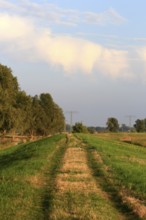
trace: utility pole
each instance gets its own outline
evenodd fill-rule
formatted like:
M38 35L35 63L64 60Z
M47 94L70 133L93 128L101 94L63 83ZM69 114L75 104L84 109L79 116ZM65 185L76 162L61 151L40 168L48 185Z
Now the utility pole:
M72 132L72 128L73 120L73 114L78 113L77 111L67 111L66 113L70 114L70 132Z
M128 115L126 116L129 120L129 126L131 132L132 124L132 118L136 117L133 115Z

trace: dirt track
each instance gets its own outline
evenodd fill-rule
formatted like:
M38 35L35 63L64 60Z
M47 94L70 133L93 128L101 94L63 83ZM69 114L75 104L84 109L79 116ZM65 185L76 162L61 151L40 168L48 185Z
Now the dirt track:
M101 188L94 177L92 171L89 167L88 164L86 148L79 140L71 136L69 139L68 147L64 156L61 169L60 169L56 179L56 191L54 196L52 213L51 214L50 219L86 219L95 219L116 220L131 219L128 218L118 210L116 208L112 201L110 200L110 196L104 191Z

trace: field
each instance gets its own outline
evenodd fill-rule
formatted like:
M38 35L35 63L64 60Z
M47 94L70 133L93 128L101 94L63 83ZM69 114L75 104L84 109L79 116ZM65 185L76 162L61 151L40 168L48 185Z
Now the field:
M15 146L5 150L0 150L0 215L0 219L6 220L13 219L44 219L46 208L49 209L49 202L51 198L52 192L52 188L54 176L55 169L57 169L58 163L64 151L64 141L62 136L55 136L52 138L46 139L39 141L27 144Z
M15 220L19 219L24 220L42 219L59 220L81 219L90 220L131 220L146 219L146 161L145 134L98 134L94 135L88 134L68 134L58 135L34 142L22 144L15 146L0 150L0 219L7 220Z
M121 134L116 135L114 134L105 134L103 135L92 136L86 135L82 135L81 137L88 146L87 148L89 153L88 152L91 167L95 170L95 176L98 176L101 182L101 185L108 191L106 192L112 191L111 195L115 198L118 199L140 217L146 219L146 173L145 175L146 167L146 147L138 146L143 143L144 135L142 134L139 135L139 139L137 134L129 134L132 135L132 139L138 141L139 145L132 144L132 141L130 141L130 138L121 137ZM124 143L122 141L130 142L130 144ZM143 136L142 141L140 140Z

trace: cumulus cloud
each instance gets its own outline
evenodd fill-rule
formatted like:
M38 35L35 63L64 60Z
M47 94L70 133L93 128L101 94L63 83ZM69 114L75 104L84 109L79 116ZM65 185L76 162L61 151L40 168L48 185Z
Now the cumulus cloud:
M26 59L33 59L37 61L40 60L47 62L50 65L62 66L65 72L69 74L77 72L81 72L87 74L91 74L95 70L108 74L113 77L120 76L124 72L128 65L127 60L127 52L118 50L110 49L106 48L102 46L80 38L74 38L69 36L59 35L56 36L52 34L51 30L40 29L38 30L33 23L29 20L19 16L12 16L5 14L0 14L0 45L2 49L14 57L22 57ZM3 49L1 45L5 45Z
M127 50L116 49L112 49L90 41L80 38L68 36L55 34L49 29L41 28L37 26L34 20L24 16L16 15L5 13L0 13L0 45L1 53L5 53L9 56L19 59L26 59L29 61L45 61L50 65L54 65L57 67L61 66L64 70L66 74L83 73L90 76L93 72L97 74L106 74L113 78L124 77L132 77L135 67L135 60L130 60L131 54L135 54L136 59L138 59L139 64L142 64L146 69L146 48L135 49L134 53ZM0 0L1 5L3 1L3 6L11 8L15 5L6 3L4 1ZM23 1L21 2L25 3L28 1ZM37 7L37 5L33 5L33 7ZM13 10L16 10L15 6Z
M63 66L66 73L70 73L78 71L82 72L86 74L92 74L93 70L104 73L108 74L113 77L117 77L122 75L125 71L128 65L127 60L127 52L118 50L109 49L97 44L93 43L89 41L77 38L74 38L67 36L48 37L44 32L37 44L38 51L42 53L41 54L42 58L49 62Z
M17 38L18 39L23 38L29 35L32 31L33 27L30 23L31 22L21 17L15 16L10 16L7 14L0 14L0 40L3 41L12 40Z

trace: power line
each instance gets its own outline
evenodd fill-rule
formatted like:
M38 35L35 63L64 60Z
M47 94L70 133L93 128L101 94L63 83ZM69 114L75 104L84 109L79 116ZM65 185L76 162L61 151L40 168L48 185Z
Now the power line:
M73 120L73 114L79 113L76 111L67 111L66 113L70 114L70 132L72 132L72 128Z
M133 115L128 115L126 116L129 120L129 127L131 131L132 125L132 119L136 117Z

